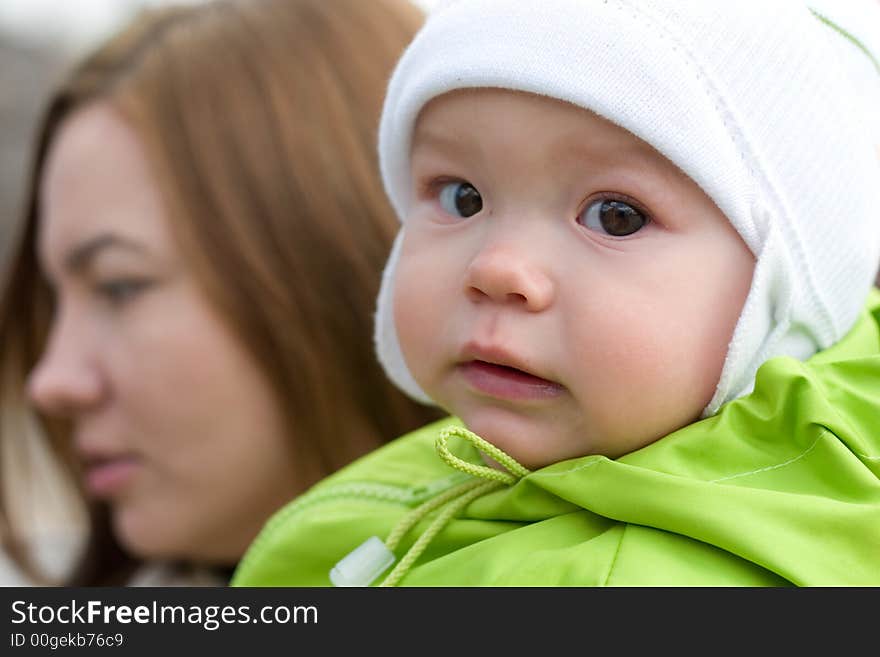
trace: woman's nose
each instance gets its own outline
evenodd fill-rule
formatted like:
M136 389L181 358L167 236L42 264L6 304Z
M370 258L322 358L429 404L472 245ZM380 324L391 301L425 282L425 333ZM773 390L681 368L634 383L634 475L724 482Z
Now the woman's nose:
M69 417L86 410L100 402L103 392L102 379L98 368L85 344L85 340L69 327L53 326L43 353L27 379L27 394L32 403L41 411L49 415L64 417Z
M478 302L490 300L496 303L515 304L531 312L539 312L552 305L555 294L555 287L551 278L541 265L512 245L491 245L481 250L469 265L466 277L466 292L471 300Z

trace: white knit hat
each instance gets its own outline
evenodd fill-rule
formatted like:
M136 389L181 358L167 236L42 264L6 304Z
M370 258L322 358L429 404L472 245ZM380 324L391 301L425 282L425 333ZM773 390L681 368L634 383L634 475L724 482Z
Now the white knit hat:
M856 321L880 264L880 2L873 0L545 0L452 0L433 12L400 61L390 83L380 126L379 151L384 185L403 225L385 269L377 306L375 336L378 357L391 379L412 398L429 402L406 366L394 327L392 305L395 271L410 201L409 154L415 119L428 100L457 88L496 87L547 95L594 111L645 140L697 182L724 213L758 259L752 284L730 343L717 390L703 415L714 414L723 403L751 391L758 366L772 356L788 355L804 359L840 340Z

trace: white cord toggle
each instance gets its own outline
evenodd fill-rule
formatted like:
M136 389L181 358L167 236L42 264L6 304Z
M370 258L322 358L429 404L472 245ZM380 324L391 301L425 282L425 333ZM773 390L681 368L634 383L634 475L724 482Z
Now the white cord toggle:
M377 536L372 536L338 562L330 571L330 580L335 587L367 587L395 561L395 556Z

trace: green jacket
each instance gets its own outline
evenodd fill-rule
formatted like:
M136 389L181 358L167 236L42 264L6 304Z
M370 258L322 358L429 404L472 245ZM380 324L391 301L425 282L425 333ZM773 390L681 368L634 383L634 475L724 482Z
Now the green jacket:
M687 426L646 447L615 460L593 455L553 464L473 499L433 536L399 584L413 586L588 586L592 585L685 586L880 585L880 291L873 290L858 323L841 342L803 362L785 356L772 359L759 368L753 393L728 404L716 415ZM434 445L440 429L458 422L449 418L394 441L332 475L275 514L245 554L232 580L234 586L330 586L328 573L338 561L374 534L384 541L409 511L455 486L480 479L450 467L438 455ZM393 549L399 561L443 509L441 504L400 537ZM465 461L480 465L478 453L468 441L450 438L450 451Z

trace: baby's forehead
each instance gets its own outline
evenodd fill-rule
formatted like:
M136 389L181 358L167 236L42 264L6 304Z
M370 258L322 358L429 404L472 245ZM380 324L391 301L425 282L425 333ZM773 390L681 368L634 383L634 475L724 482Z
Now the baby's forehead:
M586 108L552 97L521 91L490 87L458 89L435 96L422 106L414 122L410 143L411 156L423 150L455 151L496 145L501 148L524 139L545 144L549 154L555 159L600 157L634 161L646 166L676 166L651 145L624 128Z

